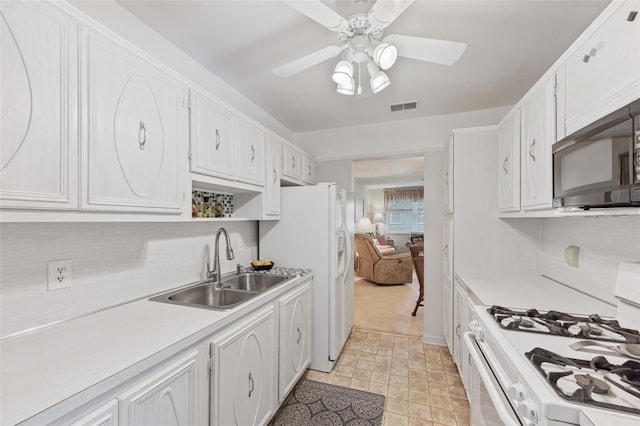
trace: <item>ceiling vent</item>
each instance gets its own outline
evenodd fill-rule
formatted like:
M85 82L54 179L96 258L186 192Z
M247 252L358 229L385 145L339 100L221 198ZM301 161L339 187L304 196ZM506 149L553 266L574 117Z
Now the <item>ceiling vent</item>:
M393 112L405 110L416 109L417 107L417 101L412 101L410 102L398 104L390 105L390 111Z

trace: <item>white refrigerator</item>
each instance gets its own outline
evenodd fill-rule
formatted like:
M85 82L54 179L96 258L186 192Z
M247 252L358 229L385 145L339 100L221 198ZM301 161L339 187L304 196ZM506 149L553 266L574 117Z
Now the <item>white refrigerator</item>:
M345 190L332 183L320 183L312 186L282 187L280 221L260 222L259 231L259 249L261 257L271 259L277 266L309 269L313 271L312 296L312 351L310 368L326 372L331 371L351 331L354 322L353 255L353 233L354 203Z

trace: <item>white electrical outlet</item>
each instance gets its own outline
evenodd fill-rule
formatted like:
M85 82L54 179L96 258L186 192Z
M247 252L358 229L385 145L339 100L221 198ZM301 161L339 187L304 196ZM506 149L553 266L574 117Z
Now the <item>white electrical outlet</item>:
M48 291L57 290L71 287L72 281L72 259L63 259L61 260L48 261Z
M565 248L565 263L566 263L570 266L578 268L579 264L579 247L577 246L569 246Z

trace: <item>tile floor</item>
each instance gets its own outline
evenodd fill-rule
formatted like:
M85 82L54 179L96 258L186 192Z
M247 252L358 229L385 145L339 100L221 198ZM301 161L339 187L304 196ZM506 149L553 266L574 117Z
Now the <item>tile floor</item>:
M349 339L332 372L326 373L308 370L306 374L309 379L386 395L385 406L384 426L408 425L433 426L439 425L462 426L469 425L469 407L464 389L455 365L446 347L423 344L420 338L360 329L355 329Z

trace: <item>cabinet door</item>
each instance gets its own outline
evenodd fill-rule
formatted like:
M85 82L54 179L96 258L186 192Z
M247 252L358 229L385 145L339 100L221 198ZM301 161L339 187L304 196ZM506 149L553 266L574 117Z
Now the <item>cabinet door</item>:
M445 213L452 213L454 208L453 203L453 178L454 144L454 138L453 135L445 149L444 162L444 205Z
M640 97L640 24L640 0L627 0L611 7L616 8L610 15L576 50L566 61L566 124L567 134L571 134L579 129Z
M521 105L521 155L522 175L521 190L521 203L524 210L546 209L551 208L552 188L552 155L551 148L554 130L553 86L551 79L548 79Z
M462 340L463 326L462 322L463 318L464 305L463 296L458 285L455 285L453 292L453 315L452 313L453 320L452 324L453 324L452 336L453 340L453 352L452 356L460 374L462 373L462 366L461 362L462 354L462 348L463 344Z
M238 180L244 181L250 183L264 185L265 175L265 152L264 143L265 145L264 135L259 129L242 119L236 118L235 125L237 153L237 162Z
M0 207L62 209L77 209L78 203L77 154L78 150L77 121L77 30L74 21L50 4L39 2L2 1L0 5L0 95L2 125L0 131Z
M185 131L186 101L186 92L184 88L164 72L142 59L142 53L128 49L96 33L87 30L83 37L83 73L86 77L83 87L82 106L85 114L82 143L84 157L82 208L88 210L172 213L181 213L183 192L181 170Z
M235 149L233 125L235 117L232 113L205 96L192 90L190 102L190 139L190 168L192 172L232 179L235 174Z
M302 153L301 157L302 171L301 169L302 175L302 180L306 183L313 184L315 180L315 164L313 160L308 156Z
M280 301L280 345L279 368L279 401L282 402L304 372L310 362L311 340L311 317L310 284L306 284L302 289Z
M277 386L277 333L274 308L271 306L244 320L212 342L212 352L214 368L211 392L211 420L214 425L226 426L235 425L239 426L264 424L271 416L276 406Z
M120 425L192 425L196 423L195 409L196 393L196 367L197 351L193 351L170 365L162 368L156 373L141 382L118 397L120 409Z
M498 182L499 186L498 201L499 199L499 211L504 212L520 211L520 110L518 109L501 124L498 130L499 174Z
M445 280L448 280L450 288L452 286L453 268L453 218L449 216L445 218L445 222L443 228L443 273Z
M74 422L69 425L71 426L118 426L118 400L113 400L101 406Z
M283 158L282 162L283 166L283 176L295 179L300 180L302 176L301 169L301 154L299 150L292 146L288 144L283 144Z
M280 192L281 170L282 148L282 142L271 136L267 136L267 166L265 180L265 213L268 215L280 215Z

